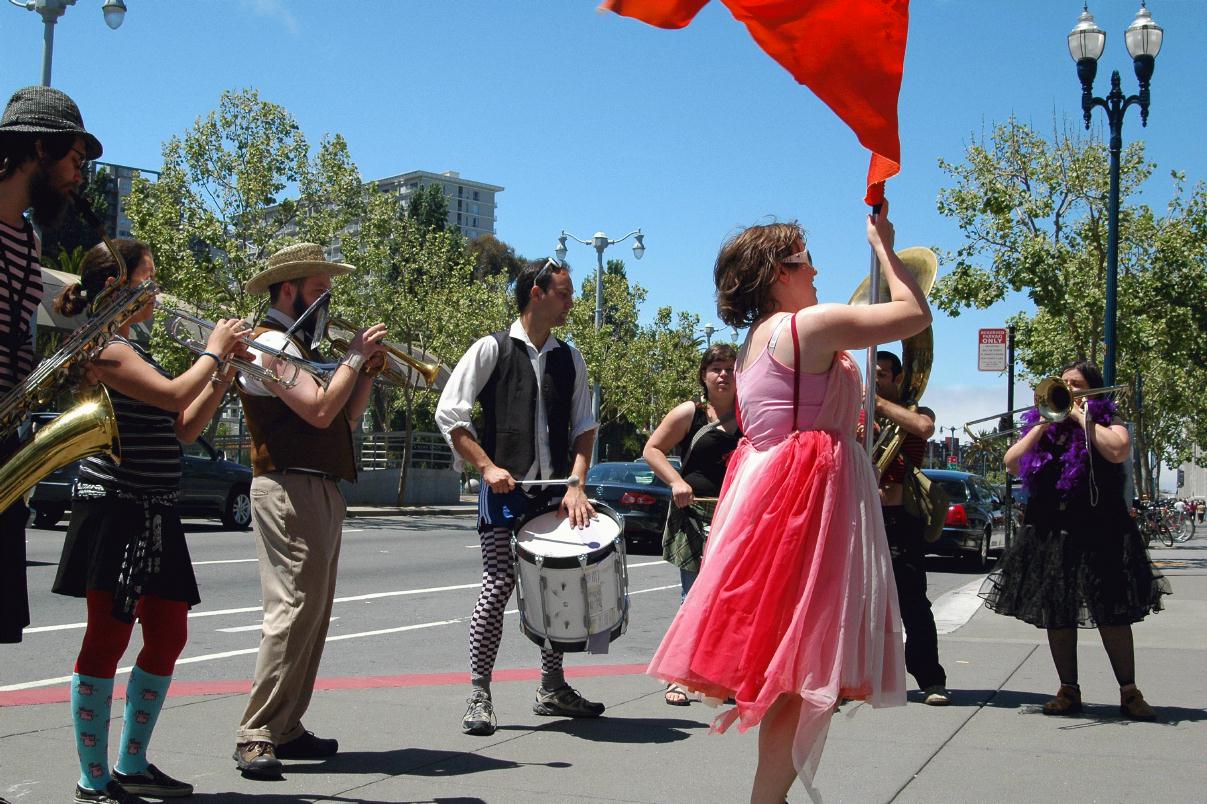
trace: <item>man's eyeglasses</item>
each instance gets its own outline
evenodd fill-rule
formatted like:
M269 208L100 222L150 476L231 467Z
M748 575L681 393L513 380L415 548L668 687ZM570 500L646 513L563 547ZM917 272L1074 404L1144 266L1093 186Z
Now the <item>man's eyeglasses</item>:
M537 286L542 279L553 271L560 271L563 267L561 262L553 258L548 258L545 264L536 275L533 280L533 285Z

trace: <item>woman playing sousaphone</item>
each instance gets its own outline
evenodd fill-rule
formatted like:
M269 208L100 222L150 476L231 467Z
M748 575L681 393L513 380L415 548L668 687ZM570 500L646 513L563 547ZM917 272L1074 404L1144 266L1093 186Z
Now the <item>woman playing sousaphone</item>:
M737 356L735 348L728 344L719 344L706 350L700 362L697 377L705 398L703 402L685 401L671 410L651 435L644 448L643 457L660 479L672 488L672 500L663 537L663 558L679 568L682 588L682 599L686 597L698 573L714 505L707 500L717 498L723 483L727 461L741 438L734 411L735 392L734 367ZM665 702L672 705L688 705L690 695L681 687L672 683L665 693ZM677 470L666 457L677 446L682 467Z
M187 609L201 601L175 502L181 474L181 441L192 442L212 419L234 377L226 361L231 355L248 356L240 340L247 324L234 318L219 321L208 338L206 351L181 375L173 379L144 348L130 340L131 325L149 320L154 314L154 299L121 326L93 364L95 377L109 389L120 435L121 464L102 454L82 460L72 504L72 512L53 592L87 599L87 624L71 683L72 718L81 771L74 802L141 802L140 794L168 797L191 795L192 786L169 776L147 762L147 747L178 657L187 639ZM120 270L111 252L102 243L89 251L83 260L81 282L67 287L56 301L56 311L69 316L82 313L101 290L115 282ZM141 622L144 641L128 683L118 762L110 773L108 742L111 697L117 665L129 642L135 618ZM155 263L147 246L134 239L116 239L114 246L131 271L126 281L132 286L154 277Z

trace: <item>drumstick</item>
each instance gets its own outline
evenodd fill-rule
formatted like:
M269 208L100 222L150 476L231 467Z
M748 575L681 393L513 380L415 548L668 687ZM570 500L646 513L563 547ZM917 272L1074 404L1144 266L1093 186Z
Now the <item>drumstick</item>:
M555 479L543 480L543 479L523 481L515 481L515 485L520 486L562 485L566 485L570 488L577 488L580 484L580 480L576 475L572 475L564 479Z

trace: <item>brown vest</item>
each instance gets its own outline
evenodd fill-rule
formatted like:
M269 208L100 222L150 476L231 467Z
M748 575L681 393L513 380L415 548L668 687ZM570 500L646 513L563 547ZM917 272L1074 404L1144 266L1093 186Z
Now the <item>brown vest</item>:
M319 429L307 423L276 396L255 396L246 394L240 386L239 392L252 442L252 475L257 476L287 468L298 468L323 472L355 483L357 477L350 427L346 409L325 429ZM275 320L267 319L253 331L253 338L269 331L285 332L285 327ZM322 357L294 339L290 339L307 360L320 361Z

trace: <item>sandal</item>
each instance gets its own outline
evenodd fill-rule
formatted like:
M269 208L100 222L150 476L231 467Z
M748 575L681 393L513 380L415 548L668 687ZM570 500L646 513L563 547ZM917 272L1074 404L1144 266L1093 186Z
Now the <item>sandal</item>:
M1056 697L1044 703L1042 711L1046 715L1066 715L1080 713L1082 709L1080 690L1077 685L1067 684L1061 684Z
M677 684L669 684L664 694L664 700L666 704L674 706L689 706L691 697L687 689Z

